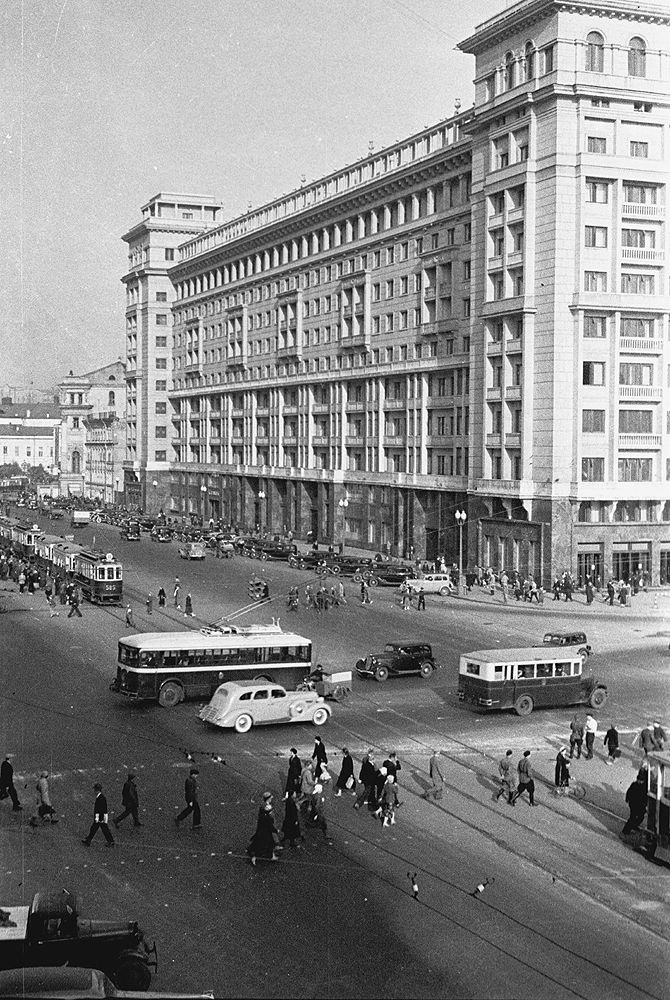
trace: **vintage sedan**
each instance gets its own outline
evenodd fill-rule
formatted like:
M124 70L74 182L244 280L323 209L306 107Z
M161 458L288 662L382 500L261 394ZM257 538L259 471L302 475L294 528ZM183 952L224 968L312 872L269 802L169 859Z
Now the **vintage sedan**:
M331 709L322 697L312 690L288 691L277 684L254 681L225 682L217 688L209 704L200 711L199 716L206 724L224 728L234 728L237 733L246 733L255 725L282 723L310 722L317 726L325 724L331 714Z
M356 670L359 677L366 678L372 678L379 682L383 682L390 676L419 675L425 679L429 678L440 665L434 659L431 646L427 643L405 642L388 642L381 653L371 654L356 661Z
M178 548L178 553L180 558L188 560L204 560L206 556L206 547L204 542L198 541L188 541Z
M438 594L441 596L445 596L456 591L454 583L449 573L429 573L419 578L409 578L406 582L411 592L418 593L422 588L425 594Z

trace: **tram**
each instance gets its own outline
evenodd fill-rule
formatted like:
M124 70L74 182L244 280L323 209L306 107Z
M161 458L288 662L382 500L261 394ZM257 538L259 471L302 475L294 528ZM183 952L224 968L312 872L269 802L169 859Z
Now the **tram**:
M13 517L3 516L0 519L0 543L4 549L10 549L16 554L23 558L30 559L34 557L36 540L41 531L38 525L29 525Z
M650 752L647 758L647 827L646 831L647 851L649 856L670 863L670 752Z

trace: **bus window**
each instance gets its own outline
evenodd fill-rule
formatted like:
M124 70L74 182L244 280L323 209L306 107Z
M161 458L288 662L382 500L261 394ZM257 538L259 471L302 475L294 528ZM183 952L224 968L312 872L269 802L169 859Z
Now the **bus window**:
M494 680L503 680L503 674L504 668L502 664L495 664L494 667Z
M465 672L472 675L480 675L480 665L472 662L466 662L465 667Z
M150 651L143 651L140 656L140 661L141 665L146 666L152 667L156 666L157 662L157 656L156 652Z
M262 689L254 692L254 700L261 700L269 698L269 693L267 689Z
M286 693L283 689L277 688L279 689L272 689L271 695L273 699L282 698L286 697Z
M130 666L136 666L138 662L138 649L127 646L122 643L119 643L119 663Z
M556 662L555 667L554 676L558 677L565 676L570 676L571 672L571 666L570 662Z
M268 647L267 652L267 662L281 662L284 657L284 647Z
M536 676L539 678L545 678L552 677L553 669L553 663L537 663L536 668Z
M518 664L517 669L517 677L527 679L534 678L535 674L535 664Z
M122 577L122 569L119 565L116 568L116 579L121 581Z

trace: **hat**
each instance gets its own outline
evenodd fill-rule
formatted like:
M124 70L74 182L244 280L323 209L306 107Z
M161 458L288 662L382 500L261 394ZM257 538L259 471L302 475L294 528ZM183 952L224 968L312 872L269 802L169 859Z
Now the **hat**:
M263 799L267 801L268 800L272 798L272 793L268 791L267 791L263 793Z
M95 783L94 786L94 790L99 791L103 790L102 789L102 785L99 783Z
M290 749L290 753L293 754L297 754L298 751L297 750L295 747L291 747Z
M562 753L566 751L567 749L567 747L565 746L561 746L559 749L559 753Z
M49 773L47 770L42 770L40 773L40 777L43 778L44 778L48 777Z
M189 775L195 775L199 774L199 769L195 768L191 768L189 773L191 774Z
M523 752L523 756L526 757L530 756L531 752L530 750L527 750Z
M136 776L134 772L128 772L127 778L129 779L127 780L131 780L135 779Z

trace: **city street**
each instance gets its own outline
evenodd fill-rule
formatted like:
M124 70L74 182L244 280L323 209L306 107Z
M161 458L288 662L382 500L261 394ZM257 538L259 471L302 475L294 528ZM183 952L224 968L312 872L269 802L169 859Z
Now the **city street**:
M264 789L274 791L279 825L289 746L310 757L315 731L311 726L272 726L241 735L202 727L193 701L171 710L129 703L108 690L116 669L116 640L127 632L124 607L104 610L83 605L83 619L50 618L43 594L3 593L3 751L13 752L24 813L13 816L6 803L0 815L2 898L6 905L28 899L38 888L68 886L83 895L86 916L138 919L158 948L157 990L213 989L216 996L660 997L666 995L669 869L645 860L617 837L627 813L623 796L639 765L640 753L630 747L635 731L652 718L668 719L668 623L661 611L556 605L503 607L484 598L429 598L426 614L401 612L394 588L376 588L371 607L359 607L357 585L346 580L348 606L323 613L286 611L285 592L314 578L282 564L239 559L188 563L178 558L176 545L122 542L116 528L94 524L77 535L124 560L124 593L135 614L136 632L197 628L247 605L247 581L253 572L268 581L273 602L240 619L240 623L269 622L273 615L314 642L314 660L330 668L352 669L357 658L393 639L428 640L443 668L429 679L401 678L381 684L354 679L354 692L319 732L328 748L331 773L338 775L341 746L349 746L359 769L362 754L373 747L379 762L394 748L403 764L396 827L385 829L346 795L329 802L328 819L333 845L327 847L319 831L307 830L304 849L286 849L279 864L248 865L245 850ZM535 711L530 717L477 715L457 706L457 657L468 649L535 644L548 628L584 628L594 649L589 668L610 686L592 761L574 761L572 775L587 787L583 801L552 796L555 752L567 739L571 710ZM128 768L137 771L143 829L122 825L110 852L99 835L88 850L80 841L91 821L94 781L102 781L111 809L120 812L120 788ZM537 809L494 801L498 759L509 746L517 757L528 748L538 773ZM190 763L188 753L200 769L203 830L173 826ZM50 768L52 799L62 820L57 827L29 828L35 773ZM175 574L192 597L196 618L189 621L171 607L146 615L144 599L163 585L170 597ZM431 748L440 750L447 791L438 805L423 800ZM615 767L605 767L601 737L613 718L619 728L625 753ZM408 873L420 884L415 901Z

